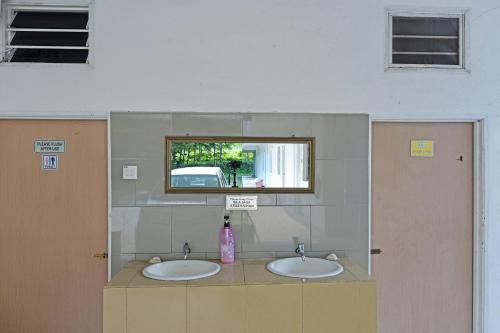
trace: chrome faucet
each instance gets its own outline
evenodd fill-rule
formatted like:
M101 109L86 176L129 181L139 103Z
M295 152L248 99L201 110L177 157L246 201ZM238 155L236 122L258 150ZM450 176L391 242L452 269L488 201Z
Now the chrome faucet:
M185 242L183 247L184 255L184 260L186 260L188 256L191 252L191 248L189 246L188 242Z
M295 250L295 252L301 256L303 262L306 258L305 253L305 248L304 243L298 243L298 247Z

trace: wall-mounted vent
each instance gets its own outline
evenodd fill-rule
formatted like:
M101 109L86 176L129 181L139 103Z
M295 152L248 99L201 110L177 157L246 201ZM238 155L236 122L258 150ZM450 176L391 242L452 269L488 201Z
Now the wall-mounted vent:
M391 40L390 45L390 66L395 67L446 67L459 68L463 67L463 15L431 16L425 15L412 16L389 14L390 36Z
M88 7L8 7L4 57L4 62L59 63L87 63L89 54L89 14Z

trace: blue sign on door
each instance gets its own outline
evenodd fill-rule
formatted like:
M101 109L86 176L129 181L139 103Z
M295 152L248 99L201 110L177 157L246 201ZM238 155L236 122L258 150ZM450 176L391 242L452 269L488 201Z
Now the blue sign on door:
M42 155L42 169L45 170L56 170L58 167L58 155Z

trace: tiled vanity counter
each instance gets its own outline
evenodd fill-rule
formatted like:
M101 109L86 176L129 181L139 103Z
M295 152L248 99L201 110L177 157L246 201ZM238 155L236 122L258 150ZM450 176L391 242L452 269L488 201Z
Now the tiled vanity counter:
M152 280L142 276L142 268L146 266L145 262L131 262L111 280L104 290L104 333L133 333L152 332L175 333L267 333L332 333L336 332L349 333L376 333L376 286L363 269L348 260L340 260L344 268L344 272L337 276L331 278L307 280L277 276L267 271L265 267L267 260L242 260L230 265L223 265L219 274L208 278L198 280L173 282Z

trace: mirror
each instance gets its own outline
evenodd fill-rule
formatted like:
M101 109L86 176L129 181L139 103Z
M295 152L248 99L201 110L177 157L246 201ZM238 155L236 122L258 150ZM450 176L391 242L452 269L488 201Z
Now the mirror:
M165 188L167 193L245 192L265 192L310 193L314 191L314 166L314 138L298 138L294 137L278 138L244 137L166 137L166 167Z

